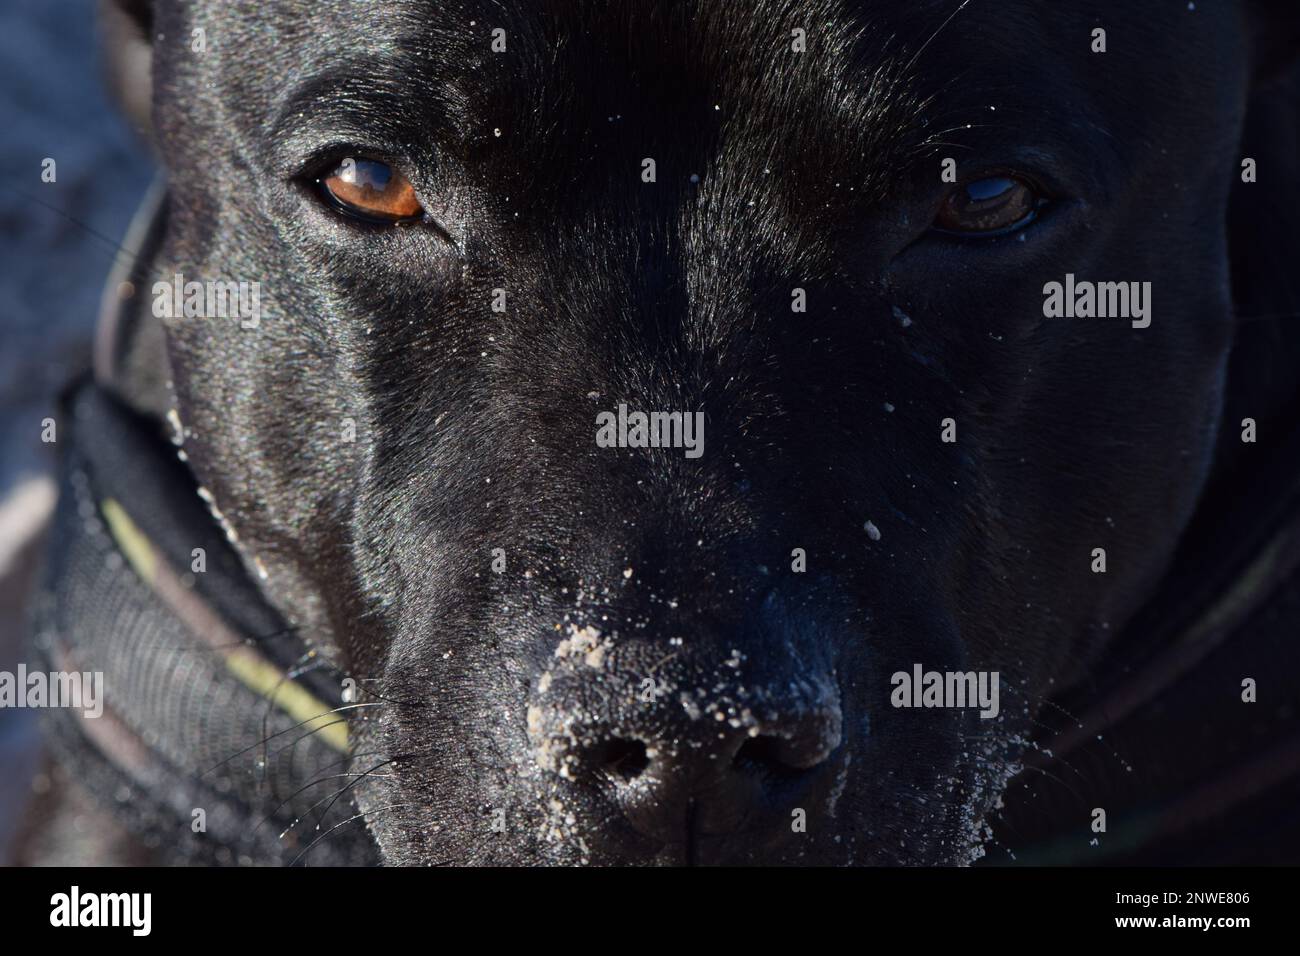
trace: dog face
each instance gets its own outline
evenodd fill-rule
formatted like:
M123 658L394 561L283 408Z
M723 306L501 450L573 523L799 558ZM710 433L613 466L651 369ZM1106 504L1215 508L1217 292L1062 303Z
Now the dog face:
M1089 12L1030 3L700 3L250 2L161 3L154 16L154 124L171 180L169 232L158 275L260 282L261 323L169 319L168 356L187 457L273 599L374 696L356 719L358 772L383 766L354 791L390 862L964 862L977 853L984 815L1012 773L1042 695L1069 682L1121 626L1166 565L1208 470L1231 326L1223 223L1248 72L1239 10L1102 3ZM1001 713L891 706L891 675L914 668L1000 673ZM1149 319L1045 317L1045 285L1078 281L1149 282ZM596 431L618 409L703 415L702 448L602 447Z

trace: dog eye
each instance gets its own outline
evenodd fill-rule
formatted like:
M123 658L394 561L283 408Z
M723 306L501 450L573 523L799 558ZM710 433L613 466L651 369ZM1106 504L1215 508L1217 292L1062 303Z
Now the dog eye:
M344 158L330 174L317 181L333 206L345 214L368 221L386 224L411 222L422 218L424 213L412 185L402 173L381 160Z
M957 186L945 199L935 219L935 228L942 232L972 236L995 236L1014 231L1032 222L1044 200L1035 187L1024 180L1011 175L997 175L970 181Z

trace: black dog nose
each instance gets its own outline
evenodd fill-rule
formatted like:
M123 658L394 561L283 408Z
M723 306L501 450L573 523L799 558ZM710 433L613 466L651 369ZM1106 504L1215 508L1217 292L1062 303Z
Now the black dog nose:
M597 745L588 770L602 775L613 785L620 807L633 827L647 836L670 843L692 836L723 835L789 818L805 796L815 768L825 762L840 741L839 709L837 705L808 712L769 716L756 726L729 727L727 717L698 736L682 725L665 724L646 734L647 740L619 736Z
M597 787L613 800L634 829L659 842L674 844L768 826L789 828L793 812L803 806L821 767L841 743L842 723L838 689L828 674L802 675L747 682L739 671L725 665L703 671L697 668L661 678L638 678L638 668L602 662L602 668L564 667L547 672L529 710L529 731L537 760L544 768L580 785Z

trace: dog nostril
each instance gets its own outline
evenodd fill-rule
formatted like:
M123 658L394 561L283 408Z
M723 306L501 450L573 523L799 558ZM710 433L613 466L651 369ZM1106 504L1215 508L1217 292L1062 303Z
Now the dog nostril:
M776 738L764 735L747 738L736 753L733 759L733 765L742 770L750 771L769 768L774 765L781 765L782 761L776 758Z
M781 737L769 735L759 735L745 740L733 758L733 766L745 772L790 775L800 774L821 762L824 754L811 755L807 749Z
M617 738L603 743L594 755L595 762L614 778L627 781L634 779L642 774L649 764L648 752L645 743L639 740L623 738Z

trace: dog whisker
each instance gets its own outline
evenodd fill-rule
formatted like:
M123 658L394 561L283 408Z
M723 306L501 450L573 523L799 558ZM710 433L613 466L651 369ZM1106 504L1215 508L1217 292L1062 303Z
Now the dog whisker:
M379 751L367 751L361 753L346 755L318 769L311 779L277 804L267 815L263 816L254 828L254 833L272 819L276 814L293 800L311 788L341 776L348 776L352 774L323 774L326 771L362 757L375 755Z
M291 867L298 864L310 851L324 841L332 834L342 827L359 820L367 820L380 813L414 805L407 803L405 804L394 804L359 813L335 825L315 840L288 864Z
M201 773L200 777L206 776L241 756L260 747L265 747L269 741L326 717L346 711L385 706L381 703L361 703L342 705L300 721L289 727L265 737L225 758Z

